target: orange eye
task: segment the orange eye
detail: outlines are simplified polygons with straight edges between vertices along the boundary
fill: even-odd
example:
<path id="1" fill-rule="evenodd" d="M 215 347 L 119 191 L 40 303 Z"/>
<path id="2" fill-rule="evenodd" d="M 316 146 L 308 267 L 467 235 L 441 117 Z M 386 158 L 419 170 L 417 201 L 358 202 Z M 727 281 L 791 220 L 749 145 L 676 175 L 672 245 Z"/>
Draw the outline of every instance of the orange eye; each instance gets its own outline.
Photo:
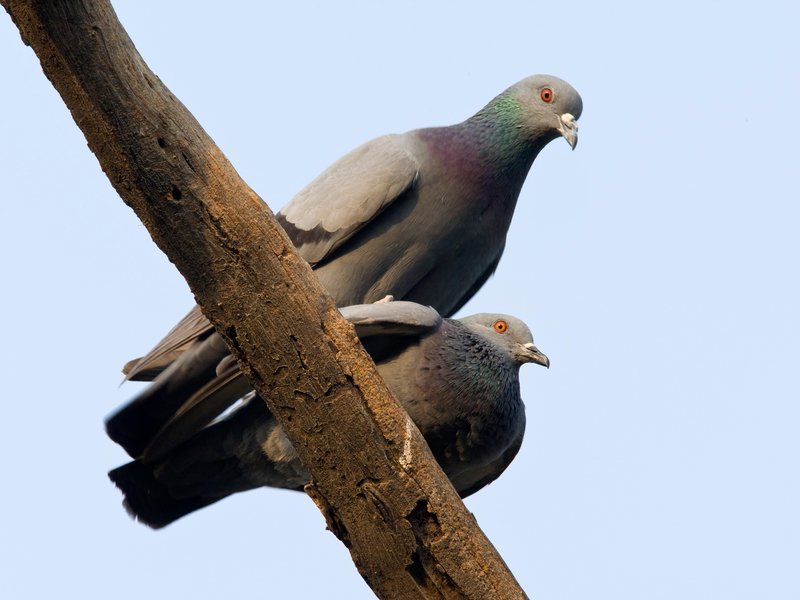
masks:
<path id="1" fill-rule="evenodd" d="M 493 327 L 496 332 L 500 333 L 504 333 L 507 331 L 508 327 L 507 323 L 503 320 L 499 320 L 494 323 Z"/>
<path id="2" fill-rule="evenodd" d="M 551 103 L 554 98 L 554 93 L 552 89 L 548 87 L 544 87 L 540 92 L 540 96 L 542 100 L 546 103 Z"/>

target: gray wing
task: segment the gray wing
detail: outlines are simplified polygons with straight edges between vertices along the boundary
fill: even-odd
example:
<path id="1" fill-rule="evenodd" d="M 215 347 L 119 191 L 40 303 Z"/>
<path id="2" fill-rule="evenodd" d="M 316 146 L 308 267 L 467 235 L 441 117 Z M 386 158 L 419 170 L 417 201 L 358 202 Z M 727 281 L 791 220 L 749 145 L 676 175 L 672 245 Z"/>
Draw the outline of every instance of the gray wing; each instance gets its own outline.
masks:
<path id="1" fill-rule="evenodd" d="M 408 147 L 408 139 L 402 135 L 392 135 L 376 139 L 361 146 L 335 163 L 298 194 L 277 216 L 303 258 L 313 264 L 319 263 L 379 214 L 396 199 L 412 188 L 416 183 L 419 171 L 417 163 Z M 210 337 L 219 337 L 197 305 L 144 357 L 128 362 L 123 369 L 128 380 L 153 380 L 179 358 L 188 353 L 192 354 L 203 341 Z M 217 364 L 209 364 L 203 365 L 212 370 Z M 198 363 L 195 357 L 187 357 L 192 363 Z"/>
<path id="2" fill-rule="evenodd" d="M 340 246 L 389 206 L 392 202 L 415 186 L 419 173 L 419 165 L 410 148 L 409 138 L 404 135 L 389 135 L 370 141 L 342 157 L 296 195 L 276 216 L 303 258 L 313 266 L 323 261 Z"/>
<path id="3" fill-rule="evenodd" d="M 127 380 L 144 381 L 151 381 L 194 344 L 208 336 L 213 332 L 213 327 L 202 313 L 200 307 L 195 305 L 190 312 L 175 325 L 160 342 L 143 357 L 131 360 L 122 368 Z"/>
<path id="4" fill-rule="evenodd" d="M 357 334 L 362 340 L 369 337 L 380 335 L 412 335 L 421 336 L 438 329 L 441 325 L 443 319 L 434 308 L 407 301 L 392 301 L 367 304 L 355 305 L 341 308 L 340 312 L 355 328 Z"/>
<path id="5" fill-rule="evenodd" d="M 147 389 L 109 419 L 106 425 L 110 437 L 125 447 L 131 456 L 150 462 L 159 460 L 199 432 L 237 401 L 252 390 L 248 381 L 233 362 L 224 369 L 219 368 L 221 355 L 195 359 L 196 350 L 184 354 Z M 360 338 L 380 339 L 384 346 L 390 343 L 393 349 L 402 347 L 406 340 L 415 339 L 437 329 L 443 320 L 435 309 L 410 302 L 387 302 L 374 304 L 352 306 L 341 309 L 343 316 L 353 323 Z M 199 345 L 198 349 L 209 346 L 217 339 L 221 343 L 212 345 L 216 351 L 228 352 L 219 335 L 214 334 Z M 196 363 L 202 363 L 203 380 L 196 378 L 200 368 L 188 368 Z M 217 365 L 216 374 L 208 370 Z"/>
<path id="6" fill-rule="evenodd" d="M 359 147 L 338 160 L 295 196 L 276 216 L 303 258 L 313 265 L 319 263 L 378 215 L 400 196 L 415 186 L 419 172 L 418 164 L 410 149 L 406 135 L 391 135 L 378 138 Z M 152 380 L 197 340 L 209 335 L 214 329 L 196 305 L 150 352 L 143 357 L 128 362 L 122 369 L 128 380 Z"/>

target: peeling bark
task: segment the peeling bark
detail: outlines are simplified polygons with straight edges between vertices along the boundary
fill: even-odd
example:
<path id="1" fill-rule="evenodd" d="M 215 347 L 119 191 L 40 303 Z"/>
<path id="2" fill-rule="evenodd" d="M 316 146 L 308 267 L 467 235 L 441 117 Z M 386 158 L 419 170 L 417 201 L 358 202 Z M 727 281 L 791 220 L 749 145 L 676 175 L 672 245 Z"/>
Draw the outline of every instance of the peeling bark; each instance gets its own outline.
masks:
<path id="1" fill-rule="evenodd" d="M 248 187 L 199 124 L 142 60 L 106 0 L 0 0 L 41 63 L 43 70 L 62 97 L 117 192 L 143 222 L 153 238 L 186 279 L 204 313 L 223 336 L 251 382 L 283 426 L 314 481 L 306 489 L 324 515 L 331 531 L 347 546 L 362 576 L 380 598 L 450 598 L 501 599 L 526 597 L 435 462 L 419 432 L 386 388 L 348 323 L 344 321 L 306 263 L 297 256 L 266 204 Z"/>

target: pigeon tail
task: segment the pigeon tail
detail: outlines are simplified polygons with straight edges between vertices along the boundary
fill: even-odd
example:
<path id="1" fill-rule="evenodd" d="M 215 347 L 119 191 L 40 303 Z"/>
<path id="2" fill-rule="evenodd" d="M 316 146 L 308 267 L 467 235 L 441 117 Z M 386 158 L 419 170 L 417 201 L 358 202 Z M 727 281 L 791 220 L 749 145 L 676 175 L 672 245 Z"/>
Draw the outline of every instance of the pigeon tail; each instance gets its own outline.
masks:
<path id="1" fill-rule="evenodd" d="M 155 477 L 154 467 L 137 461 L 133 461 L 109 472 L 109 478 L 124 493 L 123 505 L 131 517 L 154 529 L 160 529 L 193 512 L 210 505 L 227 496 L 228 494 L 215 497 L 206 497 L 195 495 L 177 498 L 171 494 L 169 488 Z"/>

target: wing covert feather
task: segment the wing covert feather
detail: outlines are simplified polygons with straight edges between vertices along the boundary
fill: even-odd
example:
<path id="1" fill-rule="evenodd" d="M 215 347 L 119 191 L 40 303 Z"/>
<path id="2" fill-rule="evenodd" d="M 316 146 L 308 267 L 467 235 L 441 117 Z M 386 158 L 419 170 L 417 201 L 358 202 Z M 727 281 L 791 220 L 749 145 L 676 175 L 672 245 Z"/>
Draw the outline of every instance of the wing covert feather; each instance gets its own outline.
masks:
<path id="1" fill-rule="evenodd" d="M 394 201 L 415 186 L 419 173 L 419 165 L 409 147 L 407 135 L 390 135 L 378 138 L 357 148 L 334 163 L 294 197 L 276 216 L 279 223 L 283 226 L 301 256 L 313 266 L 324 260 L 354 234 L 377 216 Z"/>

